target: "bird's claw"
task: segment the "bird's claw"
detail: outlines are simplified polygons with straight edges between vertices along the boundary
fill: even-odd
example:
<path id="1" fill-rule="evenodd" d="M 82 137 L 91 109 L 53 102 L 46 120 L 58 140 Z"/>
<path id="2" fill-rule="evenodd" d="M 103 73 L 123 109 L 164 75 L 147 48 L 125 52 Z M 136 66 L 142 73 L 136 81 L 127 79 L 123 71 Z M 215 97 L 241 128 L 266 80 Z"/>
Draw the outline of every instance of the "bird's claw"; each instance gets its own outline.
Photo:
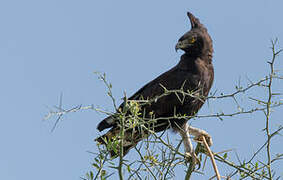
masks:
<path id="1" fill-rule="evenodd" d="M 206 141 L 209 147 L 210 146 L 213 144 L 212 139 L 212 138 L 209 134 L 205 132 L 206 133 L 202 133 L 197 136 L 194 137 L 194 141 L 198 142 L 199 143 L 203 144 L 203 141 L 202 136 L 204 136 Z"/>
<path id="2" fill-rule="evenodd" d="M 187 162 L 194 165 L 193 166 L 194 168 L 197 164 L 198 165 L 197 169 L 201 168 L 200 167 L 200 161 L 196 154 L 194 152 L 192 153 L 186 152 L 185 154 L 185 158 L 186 162 Z"/>

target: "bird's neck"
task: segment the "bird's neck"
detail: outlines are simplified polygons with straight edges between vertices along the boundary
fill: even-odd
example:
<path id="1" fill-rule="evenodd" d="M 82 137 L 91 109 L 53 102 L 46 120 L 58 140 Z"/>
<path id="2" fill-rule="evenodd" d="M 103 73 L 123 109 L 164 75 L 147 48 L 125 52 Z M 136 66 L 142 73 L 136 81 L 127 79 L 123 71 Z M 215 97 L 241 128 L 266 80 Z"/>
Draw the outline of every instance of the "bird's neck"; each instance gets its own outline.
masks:
<path id="1" fill-rule="evenodd" d="M 198 59 L 201 59 L 208 62 L 209 63 L 213 62 L 212 61 L 212 52 L 209 50 L 203 50 L 203 52 L 201 53 L 187 53 L 187 52 L 181 56 L 181 60 L 184 59 L 187 61 L 189 60 L 190 61 L 194 61 Z"/>
<path id="2" fill-rule="evenodd" d="M 194 56 L 193 57 L 190 53 L 190 55 L 186 53 L 182 55 L 180 60 L 178 64 L 178 66 L 180 69 L 188 71 L 192 71 L 192 74 L 195 70 L 196 72 L 195 64 L 195 60 L 198 58 Z"/>
<path id="3" fill-rule="evenodd" d="M 193 72 L 195 71 L 196 72 L 198 71 L 197 64 L 198 64 L 197 61 L 203 61 L 203 64 L 211 64 L 212 62 L 212 55 L 207 54 L 206 56 L 197 56 L 192 54 L 186 53 L 182 55 L 180 60 L 178 64 L 179 68 L 183 69 L 184 70 L 189 70 Z"/>

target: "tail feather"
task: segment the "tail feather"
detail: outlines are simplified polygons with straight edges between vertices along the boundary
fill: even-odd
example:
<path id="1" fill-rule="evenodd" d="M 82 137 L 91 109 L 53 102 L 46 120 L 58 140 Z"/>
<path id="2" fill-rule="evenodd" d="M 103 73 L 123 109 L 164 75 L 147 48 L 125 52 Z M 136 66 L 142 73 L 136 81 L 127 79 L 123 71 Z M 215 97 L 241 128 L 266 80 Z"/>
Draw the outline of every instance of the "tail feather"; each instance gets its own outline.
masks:
<path id="1" fill-rule="evenodd" d="M 113 127 L 115 123 L 113 116 L 110 116 L 106 118 L 99 123 L 97 127 L 98 130 L 101 131 L 105 129 Z"/>

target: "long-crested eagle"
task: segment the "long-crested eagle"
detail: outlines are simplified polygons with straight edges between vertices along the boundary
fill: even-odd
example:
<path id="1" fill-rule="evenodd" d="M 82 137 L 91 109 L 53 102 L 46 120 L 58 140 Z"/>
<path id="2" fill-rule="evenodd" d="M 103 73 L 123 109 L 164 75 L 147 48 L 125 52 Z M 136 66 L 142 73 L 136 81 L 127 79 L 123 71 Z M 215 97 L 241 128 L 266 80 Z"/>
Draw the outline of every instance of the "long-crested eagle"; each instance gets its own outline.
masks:
<path id="1" fill-rule="evenodd" d="M 209 145 L 212 145 L 211 136 L 206 132 L 197 128 L 192 127 L 186 122 L 197 113 L 204 103 L 212 85 L 214 77 L 214 71 L 212 63 L 212 59 L 213 49 L 212 40 L 205 27 L 194 15 L 189 12 L 187 14 L 191 23 L 191 30 L 184 34 L 178 41 L 175 47 L 176 51 L 180 49 L 185 52 L 177 65 L 168 71 L 162 74 L 144 86 L 128 99 L 128 101 L 153 100 L 148 103 L 139 103 L 140 119 L 139 123 L 150 122 L 144 126 L 149 130 L 141 130 L 138 126 L 134 127 L 127 126 L 124 130 L 123 143 L 123 156 L 132 148 L 137 145 L 139 141 L 148 136 L 150 131 L 155 132 L 159 132 L 171 128 L 176 131 L 181 135 L 185 147 L 186 155 L 196 158 L 192 144 L 190 139 L 190 135 L 194 135 L 195 139 L 199 139 L 204 135 Z M 111 141 L 120 137 L 121 127 L 121 118 L 117 117 L 118 112 L 101 121 L 96 128 L 100 131 L 108 128 L 112 128 L 106 133 L 95 140 L 106 145 Z M 109 150 L 112 157 L 118 155 L 119 151 Z M 120 112 L 125 106 L 125 102 L 119 106 Z M 130 116 L 131 112 L 125 114 Z"/>

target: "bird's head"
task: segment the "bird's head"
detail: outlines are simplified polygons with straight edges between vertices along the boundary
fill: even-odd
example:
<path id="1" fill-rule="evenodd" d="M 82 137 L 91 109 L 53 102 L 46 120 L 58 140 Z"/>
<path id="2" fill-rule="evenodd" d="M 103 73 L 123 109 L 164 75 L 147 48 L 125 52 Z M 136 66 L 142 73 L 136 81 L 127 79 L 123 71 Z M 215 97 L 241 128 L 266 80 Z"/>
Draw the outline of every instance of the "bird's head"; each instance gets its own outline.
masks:
<path id="1" fill-rule="evenodd" d="M 183 50 L 187 54 L 195 56 L 206 55 L 212 55 L 213 51 L 212 42 L 211 38 L 208 33 L 206 28 L 205 28 L 203 24 L 200 23 L 199 19 L 197 19 L 194 15 L 189 12 L 187 14 L 190 20 L 191 24 L 191 30 L 186 33 L 179 39 L 177 44 L 176 44 L 175 48 L 176 52 L 179 49 Z"/>

